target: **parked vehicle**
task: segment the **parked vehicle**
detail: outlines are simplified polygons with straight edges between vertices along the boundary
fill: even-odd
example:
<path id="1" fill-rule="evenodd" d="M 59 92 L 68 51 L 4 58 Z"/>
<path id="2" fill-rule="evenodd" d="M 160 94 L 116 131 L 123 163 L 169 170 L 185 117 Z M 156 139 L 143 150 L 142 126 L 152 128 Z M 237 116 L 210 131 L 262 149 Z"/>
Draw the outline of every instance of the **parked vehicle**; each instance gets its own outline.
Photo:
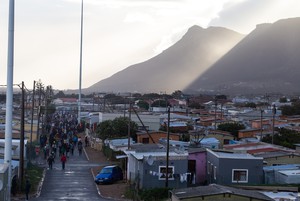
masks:
<path id="1" fill-rule="evenodd" d="M 97 174 L 95 179 L 95 183 L 100 184 L 106 184 L 115 182 L 121 180 L 123 180 L 123 174 L 122 170 L 119 166 L 115 165 L 110 165 L 112 166 L 106 166 Z"/>

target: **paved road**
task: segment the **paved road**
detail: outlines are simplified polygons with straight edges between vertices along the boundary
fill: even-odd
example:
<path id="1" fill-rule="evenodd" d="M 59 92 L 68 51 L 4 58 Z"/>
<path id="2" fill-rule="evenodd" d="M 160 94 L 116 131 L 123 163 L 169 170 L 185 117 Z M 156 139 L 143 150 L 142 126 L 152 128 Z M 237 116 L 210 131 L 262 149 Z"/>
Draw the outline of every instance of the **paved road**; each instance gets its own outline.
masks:
<path id="1" fill-rule="evenodd" d="M 55 201 L 60 200 L 73 201 L 93 201 L 97 200 L 101 201 L 110 200 L 112 199 L 106 199 L 101 197 L 98 192 L 92 176 L 91 170 L 90 170 L 92 166 L 99 166 L 99 164 L 95 164 L 89 163 L 84 153 L 80 157 L 77 152 L 74 156 L 70 156 L 67 160 L 65 170 L 62 170 L 61 164 L 57 156 L 52 170 L 47 169 L 40 194 L 37 198 L 32 198 L 29 200 L 36 201 Z"/>

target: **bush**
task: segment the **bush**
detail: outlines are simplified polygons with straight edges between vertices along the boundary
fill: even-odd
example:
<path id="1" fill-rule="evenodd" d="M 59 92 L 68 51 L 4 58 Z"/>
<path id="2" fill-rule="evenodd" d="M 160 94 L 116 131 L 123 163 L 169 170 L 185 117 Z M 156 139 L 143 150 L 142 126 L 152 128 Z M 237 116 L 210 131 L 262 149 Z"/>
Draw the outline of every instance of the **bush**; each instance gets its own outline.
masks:
<path id="1" fill-rule="evenodd" d="M 43 174 L 44 168 L 38 166 L 31 163 L 28 163 L 27 169 L 25 171 L 25 177 L 26 177 L 23 181 L 24 182 L 22 186 L 25 187 L 25 182 L 26 178 L 27 178 L 28 178 L 31 184 L 31 192 L 36 192 L 39 185 L 43 177 Z"/>
<path id="2" fill-rule="evenodd" d="M 152 188 L 154 189 L 143 190 L 139 192 L 139 194 L 142 200 L 145 201 L 159 201 L 166 200 L 168 197 L 170 188 Z"/>

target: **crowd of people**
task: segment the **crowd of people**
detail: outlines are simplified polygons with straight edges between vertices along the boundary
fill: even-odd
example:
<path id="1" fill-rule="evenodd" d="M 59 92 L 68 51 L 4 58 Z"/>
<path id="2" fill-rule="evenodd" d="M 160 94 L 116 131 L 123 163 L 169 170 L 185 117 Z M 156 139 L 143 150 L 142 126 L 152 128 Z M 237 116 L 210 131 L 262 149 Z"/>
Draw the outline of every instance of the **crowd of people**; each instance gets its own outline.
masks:
<path id="1" fill-rule="evenodd" d="M 50 170 L 52 168 L 56 158 L 58 157 L 62 165 L 62 169 L 64 170 L 67 159 L 75 154 L 82 155 L 83 147 L 83 142 L 79 134 L 83 131 L 84 126 L 80 123 L 78 124 L 77 116 L 69 112 L 58 112 L 53 114 L 47 118 L 47 122 L 45 128 L 45 132 L 40 138 L 40 144 L 43 151 L 43 154 L 45 161 L 46 159 Z M 85 146 L 89 145 L 87 136 L 84 141 L 85 141 Z"/>

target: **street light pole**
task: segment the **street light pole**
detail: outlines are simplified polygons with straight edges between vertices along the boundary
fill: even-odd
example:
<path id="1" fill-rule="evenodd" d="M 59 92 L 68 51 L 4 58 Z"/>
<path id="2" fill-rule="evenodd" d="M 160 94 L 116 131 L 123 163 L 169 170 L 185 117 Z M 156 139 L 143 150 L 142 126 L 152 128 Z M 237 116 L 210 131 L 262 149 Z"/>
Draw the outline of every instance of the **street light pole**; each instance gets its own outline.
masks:
<path id="1" fill-rule="evenodd" d="M 10 0 L 9 3 L 9 14 L 8 35 L 8 45 L 7 66 L 7 85 L 6 106 L 6 112 L 5 133 L 5 144 L 4 163 L 8 165 L 8 172 L 7 197 L 6 195 L 7 200 L 10 200 L 11 184 L 12 169 L 11 165 L 12 153 L 12 120 L 13 98 L 13 78 L 14 56 L 14 4 L 14 0 Z"/>
<path id="2" fill-rule="evenodd" d="M 81 24 L 80 41 L 80 61 L 79 78 L 79 87 L 78 104 L 78 124 L 80 124 L 81 118 L 81 91 L 82 83 L 81 85 L 82 79 L 82 51 L 83 35 L 83 0 L 81 2 Z"/>

